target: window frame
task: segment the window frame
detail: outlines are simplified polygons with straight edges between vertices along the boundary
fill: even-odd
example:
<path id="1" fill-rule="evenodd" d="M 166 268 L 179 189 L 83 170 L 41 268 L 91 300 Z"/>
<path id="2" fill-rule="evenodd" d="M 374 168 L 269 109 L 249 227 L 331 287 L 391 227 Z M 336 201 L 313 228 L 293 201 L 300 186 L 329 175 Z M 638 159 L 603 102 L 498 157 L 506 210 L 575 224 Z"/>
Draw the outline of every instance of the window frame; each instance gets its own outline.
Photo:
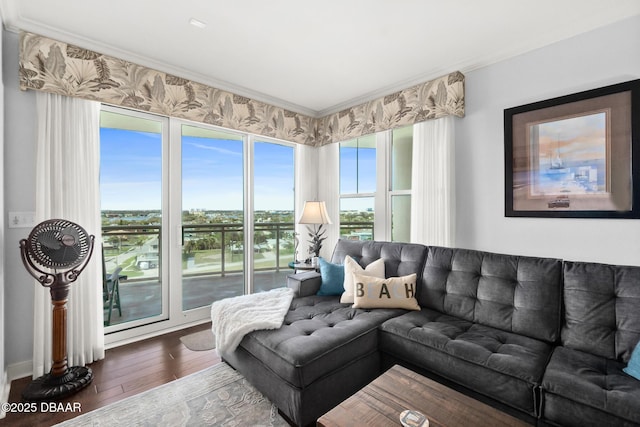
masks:
<path id="1" fill-rule="evenodd" d="M 169 282 L 170 278 L 170 261 L 168 248 L 171 243 L 169 233 L 160 233 L 162 249 L 160 263 L 162 267 L 159 271 L 159 280 L 161 284 L 161 313 L 155 316 L 132 320 L 132 321 L 105 326 L 104 330 L 105 342 L 107 346 L 115 342 L 128 340 L 140 333 L 153 333 L 158 329 L 158 325 L 170 321 L 171 315 Z M 167 193 L 169 183 L 167 174 L 169 167 L 170 138 L 170 120 L 166 117 L 150 113 L 102 104 L 101 111 L 106 111 L 111 113 L 160 122 L 162 141 L 161 151 L 162 155 L 161 162 L 161 212 L 168 212 L 170 201 Z M 161 229 L 169 229 L 170 224 L 167 218 L 163 215 L 160 225 Z"/>

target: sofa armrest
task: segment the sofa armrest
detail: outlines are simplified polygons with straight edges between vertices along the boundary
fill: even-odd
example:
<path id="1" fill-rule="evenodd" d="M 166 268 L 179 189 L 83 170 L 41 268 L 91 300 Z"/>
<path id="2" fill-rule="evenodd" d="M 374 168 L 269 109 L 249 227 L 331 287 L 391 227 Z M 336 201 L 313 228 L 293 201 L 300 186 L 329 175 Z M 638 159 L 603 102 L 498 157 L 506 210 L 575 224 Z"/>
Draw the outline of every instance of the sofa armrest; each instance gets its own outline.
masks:
<path id="1" fill-rule="evenodd" d="M 287 279 L 287 287 L 294 290 L 294 297 L 303 297 L 313 295 L 315 295 L 320 288 L 321 282 L 321 275 L 316 272 L 313 271 L 307 272 L 289 275 Z"/>

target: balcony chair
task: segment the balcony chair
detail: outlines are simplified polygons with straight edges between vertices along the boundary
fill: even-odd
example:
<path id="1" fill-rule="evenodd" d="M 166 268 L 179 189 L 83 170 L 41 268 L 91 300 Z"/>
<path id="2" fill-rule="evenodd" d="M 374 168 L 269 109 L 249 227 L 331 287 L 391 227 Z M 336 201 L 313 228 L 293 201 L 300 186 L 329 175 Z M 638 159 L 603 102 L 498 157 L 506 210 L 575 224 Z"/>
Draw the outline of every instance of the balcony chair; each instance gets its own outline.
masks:
<path id="1" fill-rule="evenodd" d="M 119 316 L 122 316 L 119 292 L 119 283 L 121 278 L 123 279 L 126 277 L 119 275 L 123 267 L 118 267 L 109 275 L 105 275 L 103 283 L 103 300 L 104 304 L 103 308 L 108 311 L 107 320 L 103 322 L 105 326 L 109 326 L 111 323 L 112 312 L 114 308 L 117 308 Z"/>

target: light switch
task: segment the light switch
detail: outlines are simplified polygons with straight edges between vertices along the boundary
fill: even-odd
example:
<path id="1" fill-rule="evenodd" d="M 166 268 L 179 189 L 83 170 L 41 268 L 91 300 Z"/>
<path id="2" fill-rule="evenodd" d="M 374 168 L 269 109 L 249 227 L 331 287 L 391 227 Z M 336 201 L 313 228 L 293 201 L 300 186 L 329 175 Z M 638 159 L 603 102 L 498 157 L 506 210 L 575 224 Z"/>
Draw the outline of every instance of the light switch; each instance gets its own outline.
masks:
<path id="1" fill-rule="evenodd" d="M 29 228 L 35 226 L 35 212 L 9 212 L 8 217 L 8 228 Z"/>

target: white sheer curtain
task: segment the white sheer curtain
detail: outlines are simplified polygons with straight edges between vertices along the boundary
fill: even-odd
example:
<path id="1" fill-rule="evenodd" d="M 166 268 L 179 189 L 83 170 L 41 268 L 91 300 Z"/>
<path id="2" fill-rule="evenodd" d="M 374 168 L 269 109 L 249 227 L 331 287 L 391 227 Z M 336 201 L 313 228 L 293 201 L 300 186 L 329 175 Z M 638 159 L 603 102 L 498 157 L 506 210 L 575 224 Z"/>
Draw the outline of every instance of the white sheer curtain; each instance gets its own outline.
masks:
<path id="1" fill-rule="evenodd" d="M 296 221 L 301 214 L 305 201 L 325 201 L 327 212 L 333 224 L 326 225 L 325 240 L 322 245 L 320 256 L 329 260 L 339 236 L 339 144 L 329 144 L 319 148 L 301 145 L 296 148 Z M 298 258 L 304 260 L 308 255 L 309 242 L 308 226 L 296 223 L 296 230 L 299 234 Z"/>
<path id="2" fill-rule="evenodd" d="M 296 223 L 302 213 L 305 201 L 310 200 L 317 200 L 318 176 L 318 149 L 311 146 L 301 145 L 297 145 L 296 149 L 295 174 L 295 185 L 296 189 L 295 194 L 295 229 L 298 234 L 297 260 L 303 260 L 307 258 L 309 254 L 308 231 L 308 226 Z"/>
<path id="3" fill-rule="evenodd" d="M 323 146 L 318 149 L 318 162 L 319 166 L 318 175 L 318 201 L 325 201 L 328 215 L 333 224 L 327 226 L 326 239 L 323 244 L 320 254 L 324 259 L 330 259 L 340 234 L 340 199 L 339 176 L 339 143 L 332 143 Z"/>
<path id="4" fill-rule="evenodd" d="M 455 242 L 455 157 L 454 120 L 452 116 L 423 122 L 414 125 L 413 146 L 411 221 L 411 242 L 439 246 L 453 246 Z"/>
<path id="5" fill-rule="evenodd" d="M 49 219 L 60 218 L 77 223 L 96 238 L 92 260 L 76 281 L 72 283 L 68 303 L 67 326 L 67 349 L 69 366 L 80 366 L 104 358 L 104 340 L 102 298 L 101 233 L 99 183 L 99 125 L 100 103 L 45 93 L 37 91 L 38 135 L 37 145 L 36 208 L 36 218 L 38 222 Z M 52 306 L 48 290 L 35 281 L 34 313 L 33 370 L 34 379 L 50 371 L 51 365 L 51 318 Z"/>

